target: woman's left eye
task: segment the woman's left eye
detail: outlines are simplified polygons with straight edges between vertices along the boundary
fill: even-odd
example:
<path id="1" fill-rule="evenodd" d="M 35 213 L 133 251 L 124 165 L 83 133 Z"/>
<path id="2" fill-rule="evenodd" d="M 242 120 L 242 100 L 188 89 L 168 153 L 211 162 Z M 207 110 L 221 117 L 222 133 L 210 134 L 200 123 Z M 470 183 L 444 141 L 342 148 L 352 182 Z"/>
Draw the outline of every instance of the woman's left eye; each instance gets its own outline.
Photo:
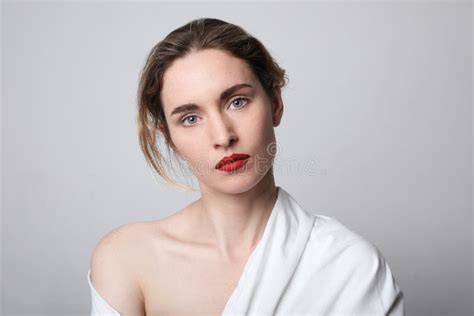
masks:
<path id="1" fill-rule="evenodd" d="M 239 97 L 237 98 L 232 101 L 231 100 L 231 105 L 234 105 L 235 108 L 240 108 L 248 102 L 248 99 L 244 97 Z"/>

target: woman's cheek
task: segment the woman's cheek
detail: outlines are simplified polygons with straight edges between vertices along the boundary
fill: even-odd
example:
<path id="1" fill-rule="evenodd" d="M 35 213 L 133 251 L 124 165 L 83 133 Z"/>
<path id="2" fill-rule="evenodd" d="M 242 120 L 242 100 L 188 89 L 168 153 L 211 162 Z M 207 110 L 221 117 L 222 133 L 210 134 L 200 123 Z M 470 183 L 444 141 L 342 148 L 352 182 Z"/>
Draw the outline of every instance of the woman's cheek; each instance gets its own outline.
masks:
<path id="1" fill-rule="evenodd" d="M 193 149 L 192 147 L 194 142 L 193 142 L 191 137 L 184 135 L 181 133 L 173 133 L 171 130 L 170 133 L 172 139 L 175 146 L 175 150 L 178 155 L 181 159 L 186 160 L 191 156 L 193 156 L 189 154 L 192 153 Z"/>

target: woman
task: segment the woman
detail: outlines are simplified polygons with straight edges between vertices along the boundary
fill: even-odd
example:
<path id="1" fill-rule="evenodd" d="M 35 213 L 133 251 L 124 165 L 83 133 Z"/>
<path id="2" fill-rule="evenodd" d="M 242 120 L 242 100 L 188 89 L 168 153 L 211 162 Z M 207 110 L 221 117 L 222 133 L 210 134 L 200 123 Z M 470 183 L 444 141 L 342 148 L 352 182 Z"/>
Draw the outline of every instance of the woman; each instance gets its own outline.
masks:
<path id="1" fill-rule="evenodd" d="M 157 145 L 157 134 L 162 135 L 168 148 L 186 163 L 198 181 L 201 198 L 171 216 L 157 221 L 128 224 L 113 230 L 99 242 L 92 256 L 88 279 L 92 296 L 92 314 L 125 315 L 273 315 L 404 315 L 403 294 L 395 282 L 388 265 L 377 248 L 333 218 L 313 214 L 302 209 L 287 191 L 275 185 L 272 166 L 275 154 L 275 127 L 279 125 L 283 112 L 281 89 L 286 83 L 285 71 L 278 66 L 261 43 L 239 27 L 216 19 L 198 19 L 175 30 L 153 48 L 141 75 L 138 98 L 139 112 L 140 143 L 147 160 L 157 173 L 170 183 L 174 183 L 165 170 L 166 160 Z"/>

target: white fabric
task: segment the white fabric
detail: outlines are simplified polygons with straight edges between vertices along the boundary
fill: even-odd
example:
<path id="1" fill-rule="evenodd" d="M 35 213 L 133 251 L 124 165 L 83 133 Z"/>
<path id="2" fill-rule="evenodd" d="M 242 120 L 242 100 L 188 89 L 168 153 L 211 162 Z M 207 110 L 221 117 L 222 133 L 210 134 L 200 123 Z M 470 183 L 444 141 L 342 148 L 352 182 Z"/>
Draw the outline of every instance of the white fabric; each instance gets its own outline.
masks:
<path id="1" fill-rule="evenodd" d="M 380 252 L 375 246 L 356 233 L 350 230 L 337 220 L 330 217 L 308 213 L 298 204 L 291 195 L 282 188 L 278 186 L 278 197 L 267 223 L 262 237 L 249 258 L 236 288 L 227 302 L 223 315 L 330 315 L 334 316 L 373 315 L 404 315 L 404 294 L 396 283 L 389 266 Z M 89 283 L 92 295 L 92 315 L 121 315 L 103 300 L 91 285 L 89 269 Z"/>

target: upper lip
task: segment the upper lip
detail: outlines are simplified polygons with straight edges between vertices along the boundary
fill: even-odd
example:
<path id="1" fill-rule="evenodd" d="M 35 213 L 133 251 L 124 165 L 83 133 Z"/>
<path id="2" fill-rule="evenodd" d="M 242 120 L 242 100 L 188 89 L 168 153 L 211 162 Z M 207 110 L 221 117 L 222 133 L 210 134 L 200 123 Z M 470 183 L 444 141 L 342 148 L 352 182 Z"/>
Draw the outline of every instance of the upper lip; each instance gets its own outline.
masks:
<path id="1" fill-rule="evenodd" d="M 218 169 L 224 165 L 231 162 L 238 160 L 243 159 L 250 157 L 250 156 L 246 154 L 235 153 L 231 155 L 223 157 L 216 165 L 215 168 Z"/>

